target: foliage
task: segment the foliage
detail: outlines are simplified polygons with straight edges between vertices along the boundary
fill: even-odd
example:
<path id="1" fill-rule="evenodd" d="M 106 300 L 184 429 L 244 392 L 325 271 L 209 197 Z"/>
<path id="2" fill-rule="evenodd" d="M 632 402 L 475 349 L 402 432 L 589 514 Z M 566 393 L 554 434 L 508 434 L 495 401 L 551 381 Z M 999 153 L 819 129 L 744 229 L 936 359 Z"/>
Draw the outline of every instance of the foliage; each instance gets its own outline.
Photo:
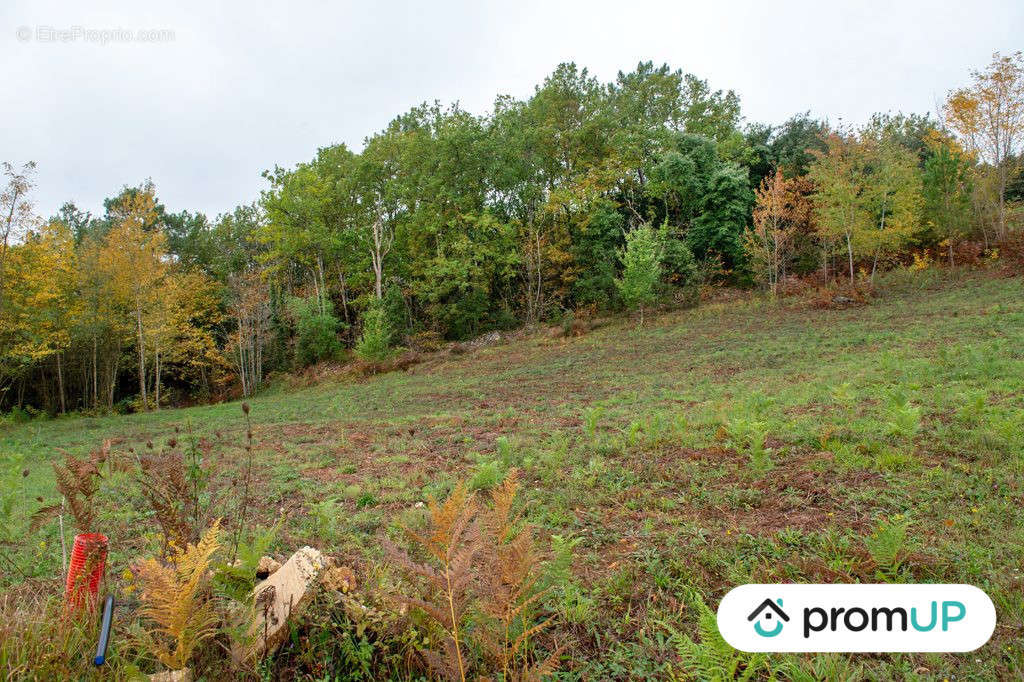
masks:
<path id="1" fill-rule="evenodd" d="M 409 575 L 425 579 L 429 587 L 425 597 L 402 595 L 402 601 L 423 611 L 444 632 L 443 649 L 421 648 L 420 652 L 433 672 L 444 679 L 466 680 L 473 666 L 470 645 L 474 643 L 482 647 L 487 663 L 480 669 L 500 673 L 500 679 L 540 679 L 555 670 L 560 651 L 556 650 L 542 661 L 533 661 L 530 640 L 550 625 L 551 618 L 536 622 L 536 609 L 548 590 L 538 586 L 540 558 L 535 548 L 532 527 L 523 522 L 521 512 L 514 510 L 519 486 L 519 471 L 511 468 L 500 485 L 491 490 L 489 506 L 480 505 L 464 484 L 458 484 L 443 504 L 429 498 L 430 527 L 425 533 L 406 527 L 405 531 L 430 560 L 430 564 L 417 563 L 410 555 L 389 541 L 385 545 L 388 556 Z M 468 613 L 478 609 L 486 619 L 472 631 L 468 627 Z"/>
<path id="2" fill-rule="evenodd" d="M 887 520 L 880 520 L 873 532 L 863 540 L 872 559 L 878 567 L 877 577 L 887 582 L 895 582 L 907 555 L 907 531 L 910 525 L 909 520 L 899 515 Z"/>
<path id="3" fill-rule="evenodd" d="M 776 294 L 779 282 L 786 277 L 797 250 L 797 239 L 813 230 L 813 206 L 804 192 L 804 183 L 798 178 L 786 178 L 779 167 L 773 176 L 766 177 L 755 193 L 755 206 L 753 210 L 753 226 L 748 228 L 744 234 L 744 247 L 757 278 L 767 286 L 772 295 Z"/>
<path id="4" fill-rule="evenodd" d="M 632 309 L 640 309 L 640 326 L 644 319 L 644 307 L 654 302 L 657 297 L 657 289 L 661 276 L 662 245 L 657 233 L 650 225 L 645 223 L 635 228 L 626 234 L 626 246 L 620 253 L 623 270 L 621 279 L 616 280 L 616 285 L 626 305 Z"/>
<path id="5" fill-rule="evenodd" d="M 388 359 L 393 354 L 390 346 L 391 330 L 387 317 L 387 311 L 380 305 L 374 305 L 363 315 L 363 330 L 355 349 L 357 356 L 366 363 L 379 363 Z"/>
<path id="6" fill-rule="evenodd" d="M 868 128 L 859 135 L 848 133 L 833 133 L 827 140 L 827 153 L 819 153 L 809 173 L 817 186 L 815 216 L 827 246 L 845 251 L 850 282 L 855 283 L 854 263 L 862 257 L 868 256 L 872 259 L 871 274 L 873 280 L 879 259 L 892 254 L 908 241 L 919 227 L 921 204 L 921 181 L 916 158 L 909 150 L 877 135 Z"/>
<path id="7" fill-rule="evenodd" d="M 932 151 L 925 163 L 923 176 L 924 208 L 925 218 L 940 245 L 946 244 L 950 265 L 954 266 L 954 251 L 956 243 L 969 233 L 971 202 L 973 187 L 970 160 L 953 142 L 939 138 L 931 143 Z"/>
<path id="8" fill-rule="evenodd" d="M 160 662 L 172 670 L 180 670 L 187 665 L 197 647 L 216 634 L 217 617 L 208 598 L 204 593 L 212 557 L 219 548 L 219 520 L 210 527 L 198 543 L 175 548 L 166 565 L 153 557 L 137 563 L 134 571 L 140 586 L 141 616 L 153 623 L 152 627 L 144 632 L 143 641 Z"/>
<path id="9" fill-rule="evenodd" d="M 430 529 L 426 533 L 405 529 L 410 538 L 423 549 L 434 565 L 417 563 L 407 553 L 388 541 L 385 547 L 389 555 L 396 564 L 411 575 L 425 579 L 431 587 L 431 600 L 405 594 L 401 597 L 406 603 L 424 611 L 444 632 L 443 650 L 424 649 L 420 651 L 435 674 L 446 679 L 466 680 L 467 666 L 464 638 L 466 613 L 470 603 L 470 585 L 473 578 L 472 565 L 479 551 L 478 538 L 479 529 L 473 522 L 478 511 L 475 499 L 461 483 L 442 504 L 429 498 Z"/>
<path id="10" fill-rule="evenodd" d="M 666 626 L 679 658 L 686 679 L 703 680 L 752 680 L 771 671 L 768 655 L 761 653 L 745 653 L 737 651 L 724 640 L 718 629 L 716 615 L 704 602 L 698 593 L 691 591 L 688 600 L 696 610 L 699 640 L 695 640 L 670 626 Z"/>
<path id="11" fill-rule="evenodd" d="M 293 297 L 289 301 L 289 309 L 295 320 L 296 336 L 296 360 L 302 366 L 334 358 L 340 351 L 340 345 L 337 338 L 339 323 L 333 312 L 333 306 L 329 300 L 301 299 Z"/>
<path id="12" fill-rule="evenodd" d="M 1009 226 L 1009 213 L 1007 209 L 1006 194 L 1011 180 L 1021 168 L 1021 154 L 1024 143 L 1024 54 L 1019 51 L 1007 55 L 995 54 L 985 71 L 972 71 L 972 86 L 951 91 L 943 109 L 946 121 L 964 142 L 966 147 L 979 156 L 988 166 L 984 174 L 991 178 L 994 208 L 991 225 L 996 239 L 1005 239 Z"/>
<path id="13" fill-rule="evenodd" d="M 96 518 L 95 499 L 101 477 L 100 468 L 107 459 L 110 448 L 110 441 L 106 441 L 101 449 L 94 451 L 86 458 L 79 459 L 69 454 L 65 455 L 64 464 L 52 463 L 57 489 L 63 498 L 62 503 L 44 507 L 33 514 L 32 521 L 33 528 L 38 527 L 49 518 L 57 514 L 62 514 L 65 508 L 70 512 L 75 526 L 79 533 L 91 533 L 96 531 L 95 522 Z"/>

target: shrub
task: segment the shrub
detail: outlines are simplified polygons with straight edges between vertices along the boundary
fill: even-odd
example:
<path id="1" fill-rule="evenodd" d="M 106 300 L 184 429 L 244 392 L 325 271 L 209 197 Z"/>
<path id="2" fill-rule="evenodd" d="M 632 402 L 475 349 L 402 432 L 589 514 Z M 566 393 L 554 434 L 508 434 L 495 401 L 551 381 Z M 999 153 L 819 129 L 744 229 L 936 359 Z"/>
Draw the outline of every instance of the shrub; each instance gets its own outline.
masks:
<path id="1" fill-rule="evenodd" d="M 289 309 L 295 321 L 297 341 L 295 353 L 296 361 L 301 367 L 334 358 L 342 349 L 336 335 L 341 323 L 334 314 L 333 306 L 329 300 L 301 299 L 292 297 L 289 301 Z"/>
<path id="2" fill-rule="evenodd" d="M 364 313 L 362 322 L 363 326 L 362 333 L 354 349 L 358 357 L 365 362 L 372 363 L 378 363 L 386 361 L 392 353 L 390 346 L 391 329 L 385 309 L 378 304 L 374 304 Z"/>
<path id="3" fill-rule="evenodd" d="M 550 588 L 539 585 L 540 557 L 534 546 L 533 528 L 522 520 L 522 512 L 515 510 L 518 488 L 518 471 L 513 469 L 490 495 L 491 505 L 482 505 L 464 484 L 458 484 L 443 504 L 429 498 L 430 527 L 424 532 L 404 529 L 428 560 L 426 564 L 414 560 L 408 553 L 386 540 L 383 544 L 392 561 L 411 577 L 417 577 L 430 587 L 423 593 L 399 597 L 403 602 L 422 611 L 441 631 L 441 638 L 429 638 L 418 651 L 437 677 L 465 681 L 476 667 L 501 673 L 500 679 L 540 679 L 554 670 L 560 649 L 539 661 L 530 649 L 530 638 L 551 624 L 549 619 L 535 623 L 538 604 Z M 470 614 L 480 614 L 479 627 L 469 628 Z M 485 659 L 478 667 L 471 652 L 479 651 Z"/>

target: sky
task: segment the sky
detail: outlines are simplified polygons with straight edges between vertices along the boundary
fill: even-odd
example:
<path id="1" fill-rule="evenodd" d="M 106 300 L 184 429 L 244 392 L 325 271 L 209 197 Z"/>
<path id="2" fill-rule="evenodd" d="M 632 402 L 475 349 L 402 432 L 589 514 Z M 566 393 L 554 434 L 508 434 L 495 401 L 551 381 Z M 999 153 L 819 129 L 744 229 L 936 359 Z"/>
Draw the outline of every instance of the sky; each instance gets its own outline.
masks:
<path id="1" fill-rule="evenodd" d="M 456 102 L 473 113 L 486 113 L 499 93 L 525 98 L 560 62 L 573 61 L 605 82 L 647 60 L 685 70 L 739 95 L 746 122 L 779 123 L 802 110 L 831 121 L 860 124 L 876 111 L 934 112 L 948 91 L 967 82 L 971 69 L 986 66 L 993 52 L 1024 50 L 1024 3 L 1019 0 L 931 1 L 717 1 L 691 2 L 518 0 L 274 2 L 212 0 L 165 3 L 2 0 L 0 7 L 0 161 L 38 163 L 34 196 L 37 213 L 48 217 L 66 200 L 100 214 L 103 198 L 150 178 L 168 211 L 192 210 L 214 215 L 255 200 L 267 185 L 261 171 L 311 159 L 317 148 L 341 142 L 355 149 L 395 116 L 424 101 Z"/>

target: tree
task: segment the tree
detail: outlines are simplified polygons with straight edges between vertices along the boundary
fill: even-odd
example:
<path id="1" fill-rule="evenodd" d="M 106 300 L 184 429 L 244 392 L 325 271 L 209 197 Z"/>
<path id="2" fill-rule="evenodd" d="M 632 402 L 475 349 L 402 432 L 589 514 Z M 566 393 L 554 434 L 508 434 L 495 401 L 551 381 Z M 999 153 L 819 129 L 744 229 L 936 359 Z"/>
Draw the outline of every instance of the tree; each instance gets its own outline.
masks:
<path id="1" fill-rule="evenodd" d="M 867 169 L 866 190 L 863 197 L 873 218 L 872 228 L 864 234 L 864 246 L 872 253 L 871 279 L 873 283 L 879 261 L 891 256 L 910 240 L 920 227 L 923 202 L 921 174 L 918 165 L 918 156 L 908 148 L 890 139 L 874 139 L 867 131 L 862 133 L 862 142 L 867 154 Z"/>
<path id="2" fill-rule="evenodd" d="M 626 243 L 625 248 L 619 253 L 623 269 L 621 278 L 616 281 L 616 285 L 626 305 L 631 309 L 640 309 L 640 327 L 644 322 L 644 307 L 656 300 L 658 287 L 661 276 L 661 268 L 662 246 L 658 234 L 648 223 L 643 223 L 627 233 L 625 237 Z"/>
<path id="3" fill-rule="evenodd" d="M 262 385 L 264 374 L 264 351 L 267 344 L 271 325 L 271 313 L 269 296 L 261 273 L 252 271 L 232 275 L 229 280 L 230 296 L 229 311 L 235 322 L 235 332 L 229 339 L 227 347 L 234 361 L 241 385 L 243 396 L 247 397 L 256 393 Z"/>
<path id="4" fill-rule="evenodd" d="M 158 292 L 167 270 L 167 265 L 164 234 L 158 229 L 157 205 L 154 187 L 148 183 L 140 191 L 124 192 L 119 204 L 114 205 L 115 221 L 100 252 L 101 267 L 111 276 L 110 282 L 116 300 L 131 310 L 136 329 L 139 390 L 142 409 L 148 409 L 146 366 L 147 337 L 149 316 L 158 302 Z"/>
<path id="5" fill-rule="evenodd" d="M 295 321 L 296 337 L 296 359 L 301 367 L 335 357 L 340 350 L 337 335 L 339 322 L 333 311 L 333 306 L 329 300 L 324 303 L 293 297 L 289 299 L 289 309 Z"/>
<path id="6" fill-rule="evenodd" d="M 67 310 L 70 304 L 72 293 L 68 284 L 72 279 L 74 257 L 70 233 L 59 222 L 45 224 L 38 232 L 29 232 L 21 242 L 11 247 L 7 255 L 7 277 L 10 284 L 0 319 L 0 395 L 7 391 L 13 381 L 21 379 L 35 366 L 56 357 L 63 410 L 63 374 L 59 358 L 69 342 Z"/>
<path id="7" fill-rule="evenodd" d="M 1006 201 L 1006 194 L 1009 183 L 1021 167 L 1020 153 L 1024 144 L 1024 54 L 1019 51 L 1006 56 L 996 53 L 985 71 L 972 71 L 972 85 L 951 91 L 943 109 L 946 122 L 964 141 L 967 147 L 988 165 L 987 172 L 993 174 L 995 233 L 998 239 L 1004 238 L 1008 231 Z"/>
<path id="8" fill-rule="evenodd" d="M 9 162 L 4 162 L 0 167 L 7 184 L 0 193 L 0 257 L 0 313 L 3 313 L 5 286 L 5 268 L 8 254 L 12 241 L 16 241 L 29 229 L 37 223 L 32 204 L 28 197 L 33 185 L 32 179 L 36 166 L 34 162 L 28 162 L 18 172 Z"/>
<path id="9" fill-rule="evenodd" d="M 820 231 L 828 244 L 840 239 L 846 247 L 850 282 L 854 283 L 854 251 L 862 236 L 872 225 L 872 216 L 864 197 L 867 181 L 867 160 L 864 148 L 854 136 L 848 134 L 832 133 L 825 139 L 827 152 L 819 152 L 808 173 L 818 187 L 815 197 L 815 212 Z"/>
<path id="10" fill-rule="evenodd" d="M 774 298 L 779 282 L 786 277 L 787 270 L 793 258 L 796 238 L 801 227 L 810 222 L 813 206 L 801 190 L 799 180 L 795 178 L 787 179 L 783 174 L 781 167 L 776 167 L 774 175 L 765 178 L 755 193 L 755 206 L 753 210 L 753 225 L 744 232 L 744 245 L 751 263 L 757 275 L 768 287 Z"/>
<path id="11" fill-rule="evenodd" d="M 826 139 L 827 153 L 818 153 L 809 175 L 818 187 L 815 196 L 815 215 L 821 235 L 825 238 L 826 258 L 829 246 L 839 240 L 845 248 L 851 285 L 855 281 L 854 264 L 860 254 L 869 253 L 872 259 L 871 278 L 875 275 L 877 263 L 904 244 L 919 227 L 922 201 L 920 176 L 917 166 L 917 157 L 910 150 L 889 140 L 874 138 L 870 128 L 858 135 L 851 133 L 833 133 Z"/>
<path id="12" fill-rule="evenodd" d="M 923 177 L 924 213 L 927 222 L 939 242 L 947 247 L 950 265 L 954 265 L 954 243 L 966 234 L 969 226 L 972 188 L 971 161 L 952 140 L 937 138 L 931 142 L 932 151 L 925 164 Z"/>

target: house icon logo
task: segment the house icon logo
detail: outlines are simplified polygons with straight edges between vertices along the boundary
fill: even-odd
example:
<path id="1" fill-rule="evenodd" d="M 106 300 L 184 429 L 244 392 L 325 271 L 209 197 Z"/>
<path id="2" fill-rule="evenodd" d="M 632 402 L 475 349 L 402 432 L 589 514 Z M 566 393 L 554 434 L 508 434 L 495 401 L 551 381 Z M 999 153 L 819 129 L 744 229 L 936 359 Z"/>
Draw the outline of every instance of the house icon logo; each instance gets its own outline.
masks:
<path id="1" fill-rule="evenodd" d="M 782 609 L 783 600 L 779 598 L 775 600 L 766 599 L 747 617 L 747 621 L 756 621 L 753 628 L 757 634 L 767 638 L 774 637 L 780 634 L 783 628 L 784 622 L 788 622 L 790 618 Z"/>

